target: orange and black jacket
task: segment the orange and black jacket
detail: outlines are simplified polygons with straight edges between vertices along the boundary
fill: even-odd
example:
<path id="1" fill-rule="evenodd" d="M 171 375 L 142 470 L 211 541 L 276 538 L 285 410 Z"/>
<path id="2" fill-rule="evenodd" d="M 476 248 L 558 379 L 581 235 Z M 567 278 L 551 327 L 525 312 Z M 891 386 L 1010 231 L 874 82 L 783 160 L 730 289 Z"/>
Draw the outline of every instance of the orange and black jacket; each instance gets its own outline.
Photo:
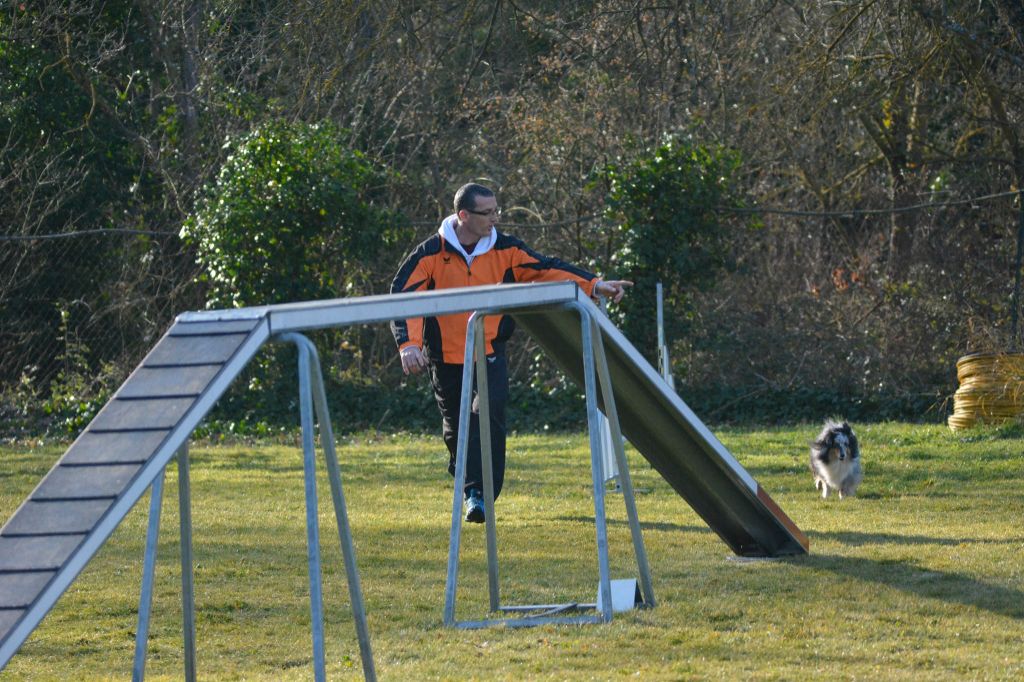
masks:
<path id="1" fill-rule="evenodd" d="M 473 258 L 471 267 L 461 252 L 437 233 L 420 244 L 402 264 L 392 283 L 391 293 L 399 293 L 507 283 L 558 281 L 576 281 L 587 295 L 593 295 L 593 288 L 599 280 L 597 276 L 558 259 L 546 257 L 530 249 L 518 238 L 497 232 L 497 239 L 490 250 Z M 400 351 L 409 346 L 423 347 L 430 361 L 463 364 L 467 328 L 470 312 L 442 316 L 397 320 L 390 324 Z M 493 353 L 495 344 L 504 345 L 514 330 L 514 321 L 506 316 L 488 316 L 484 322 L 487 354 Z"/>

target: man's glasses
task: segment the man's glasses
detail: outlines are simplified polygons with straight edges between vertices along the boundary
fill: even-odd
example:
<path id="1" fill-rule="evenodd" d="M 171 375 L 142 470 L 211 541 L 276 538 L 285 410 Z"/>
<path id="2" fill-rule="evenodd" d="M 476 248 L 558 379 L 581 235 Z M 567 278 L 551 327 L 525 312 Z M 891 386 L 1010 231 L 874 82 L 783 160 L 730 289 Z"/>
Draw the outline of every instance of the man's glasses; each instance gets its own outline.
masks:
<path id="1" fill-rule="evenodd" d="M 502 213 L 500 208 L 494 208 L 487 211 L 479 211 L 471 209 L 464 209 L 467 211 L 475 215 L 500 218 Z"/>

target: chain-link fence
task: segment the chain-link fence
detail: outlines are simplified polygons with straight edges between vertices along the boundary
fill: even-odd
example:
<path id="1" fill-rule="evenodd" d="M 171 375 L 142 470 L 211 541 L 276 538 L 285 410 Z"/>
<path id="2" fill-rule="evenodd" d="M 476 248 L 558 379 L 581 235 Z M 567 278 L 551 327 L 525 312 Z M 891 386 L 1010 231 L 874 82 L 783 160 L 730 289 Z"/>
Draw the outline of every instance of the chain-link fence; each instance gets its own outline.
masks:
<path id="1" fill-rule="evenodd" d="M 913 398 L 882 414 L 892 417 L 921 414 L 923 402 L 935 402 L 955 390 L 952 367 L 961 354 L 982 350 L 1018 350 L 1020 337 L 1019 308 L 1024 216 L 1014 192 L 912 208 L 921 213 L 911 263 L 912 278 L 895 284 L 882 273 L 886 212 L 868 210 L 834 214 L 758 209 L 766 213 L 766 229 L 737 236 L 736 251 L 756 255 L 711 290 L 693 296 L 697 314 L 683 332 L 672 333 L 674 369 L 693 403 L 717 419 L 739 414 L 758 419 L 799 418 L 808 411 L 803 394 L 847 399 L 830 410 L 850 415 L 851 400 L 870 406 L 893 395 Z M 203 308 L 205 301 L 200 266 L 177 234 L 108 229 L 62 234 L 0 236 L 0 439 L 48 433 L 71 435 L 85 424 L 182 311 Z M 353 425 L 409 427 L 431 409 L 422 386 L 406 386 L 385 324 L 321 339 L 328 382 L 338 392 L 337 409 Z M 518 409 L 539 413 L 543 425 L 551 422 L 551 394 L 572 392 L 526 338 L 510 358 L 517 386 L 524 386 Z M 227 400 L 229 420 L 245 420 L 285 404 L 294 394 L 292 387 L 278 395 L 258 372 Z M 572 258 L 582 251 L 546 232 L 557 224 L 506 226 L 543 250 Z M 375 293 L 386 288 L 391 272 L 386 266 L 375 277 Z M 418 237 L 434 225 L 415 223 Z M 654 293 L 633 290 L 632 300 Z"/>
<path id="2" fill-rule="evenodd" d="M 40 235 L 0 235 L 0 439 L 47 434 L 69 438 L 85 425 L 164 333 L 178 313 L 205 307 L 205 288 L 194 252 L 174 233 L 107 229 Z M 376 396 L 382 381 L 397 389 L 402 379 L 388 325 L 377 325 L 371 329 L 355 329 L 327 338 L 314 335 L 320 344 L 329 386 L 340 394 L 336 411 L 353 424 L 373 427 L 401 416 L 401 427 L 417 424 L 424 418 L 425 385 L 403 392 L 396 404 Z M 277 386 L 259 366 L 246 374 L 224 401 L 227 421 L 265 418 L 276 407 L 286 408 L 294 388 Z M 416 222 L 409 225 L 421 233 L 434 230 L 435 222 Z M 563 223 L 522 226 L 533 230 L 562 227 Z M 391 270 L 378 276 L 378 287 L 390 282 Z M 526 374 L 527 360 L 515 364 Z"/>
<path id="3" fill-rule="evenodd" d="M 104 388 L 116 387 L 162 334 L 179 311 L 202 306 L 194 259 L 177 235 L 125 230 L 95 230 L 76 233 L 26 237 L 0 236 L 0 435 L 18 435 L 41 417 L 56 417 L 63 407 L 56 405 L 105 393 Z"/>

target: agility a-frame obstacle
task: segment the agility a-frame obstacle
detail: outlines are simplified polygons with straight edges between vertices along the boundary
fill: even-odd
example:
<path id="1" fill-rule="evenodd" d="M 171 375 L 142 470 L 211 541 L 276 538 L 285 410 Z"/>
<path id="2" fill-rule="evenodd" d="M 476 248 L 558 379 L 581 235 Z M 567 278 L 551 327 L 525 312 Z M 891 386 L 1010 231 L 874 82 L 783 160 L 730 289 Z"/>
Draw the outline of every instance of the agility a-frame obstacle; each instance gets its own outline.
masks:
<path id="1" fill-rule="evenodd" d="M 622 433 L 737 554 L 762 556 L 807 552 L 806 538 L 607 319 L 572 283 L 494 286 L 183 314 L 0 530 L 0 666 L 1 670 L 145 492 L 157 483 L 161 495 L 164 468 L 178 456 L 182 528 L 183 563 L 191 564 L 187 456 L 187 438 L 263 344 L 273 340 L 293 342 L 299 347 L 304 456 L 308 473 L 313 467 L 313 413 L 316 409 L 348 576 L 354 616 L 362 603 L 320 373 L 312 346 L 300 336 L 303 331 L 481 310 L 509 314 L 541 344 L 567 374 L 587 387 L 588 414 L 598 405 L 610 415 L 615 401 Z M 320 559 L 313 519 L 307 522 L 315 676 L 324 678 L 322 620 L 318 614 Z M 148 615 L 158 515 L 151 516 L 145 575 L 140 602 L 140 632 Z M 191 586 L 184 583 L 186 676 L 195 675 Z M 365 677 L 372 679 L 375 673 L 365 625 L 357 623 Z M 454 571 L 449 571 L 450 588 L 446 593 L 446 619 L 454 623 Z M 594 380 L 594 362 L 580 362 L 588 351 L 606 358 L 597 364 L 600 383 Z M 307 475 L 307 510 L 315 504 L 315 488 Z M 602 341 L 591 345 L 587 334 Z M 135 658 L 145 662 L 144 649 Z"/>

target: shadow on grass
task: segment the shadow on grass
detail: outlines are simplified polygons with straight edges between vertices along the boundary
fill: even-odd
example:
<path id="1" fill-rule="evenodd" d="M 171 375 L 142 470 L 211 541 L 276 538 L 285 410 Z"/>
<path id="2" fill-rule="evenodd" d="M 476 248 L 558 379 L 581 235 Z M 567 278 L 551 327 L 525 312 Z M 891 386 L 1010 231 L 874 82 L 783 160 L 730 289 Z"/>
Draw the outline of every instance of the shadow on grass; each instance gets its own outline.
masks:
<path id="1" fill-rule="evenodd" d="M 640 521 L 641 530 L 647 530 L 673 532 L 677 531 L 703 533 L 712 533 L 712 530 L 706 526 L 697 526 L 658 522 L 646 522 Z M 595 524 L 594 516 L 582 515 L 574 516 L 560 516 L 555 520 L 577 523 Z M 628 526 L 628 521 L 623 519 L 608 519 L 606 523 L 610 526 Z"/>
<path id="2" fill-rule="evenodd" d="M 816 532 L 808 531 L 812 539 L 816 536 L 832 539 L 851 546 L 860 546 L 876 544 L 931 545 L 954 546 L 962 544 L 1024 544 L 1024 537 L 984 538 L 963 537 L 959 538 L 947 538 L 917 535 L 912 535 L 889 533 L 866 533 L 851 531 Z"/>
<path id="3" fill-rule="evenodd" d="M 825 570 L 856 580 L 875 583 L 918 596 L 976 608 L 1024 621 L 1024 592 L 1004 586 L 987 583 L 965 574 L 925 568 L 905 560 L 875 560 L 855 557 L 817 554 L 798 558 L 784 558 L 783 561 L 815 569 Z"/>
<path id="4" fill-rule="evenodd" d="M 190 452 L 190 460 L 194 467 L 206 467 L 216 470 L 254 471 L 272 473 L 280 473 L 301 472 L 303 468 L 303 455 L 302 450 L 298 449 L 293 461 L 283 460 L 280 456 L 266 452 L 257 447 L 250 449 L 239 448 L 227 450 L 223 453 L 210 454 L 197 449 Z M 317 456 L 322 457 L 318 449 Z"/>

